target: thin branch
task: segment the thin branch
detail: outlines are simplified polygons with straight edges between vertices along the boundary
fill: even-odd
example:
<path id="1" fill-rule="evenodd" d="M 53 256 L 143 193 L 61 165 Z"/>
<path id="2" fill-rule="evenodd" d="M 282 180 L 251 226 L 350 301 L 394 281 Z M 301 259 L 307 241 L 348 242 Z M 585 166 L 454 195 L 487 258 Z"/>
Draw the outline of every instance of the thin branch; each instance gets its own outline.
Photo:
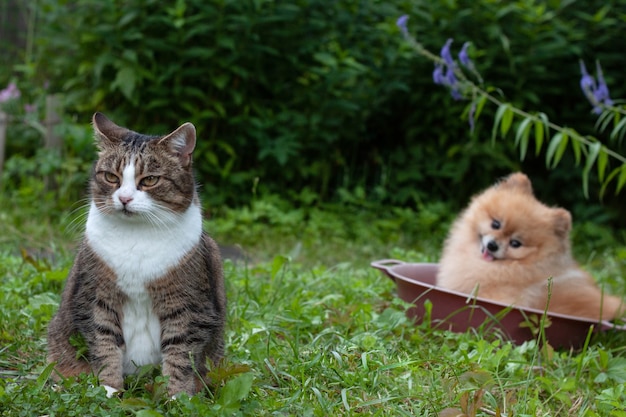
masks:
<path id="1" fill-rule="evenodd" d="M 596 142 L 588 137 L 580 135 L 578 132 L 570 128 L 565 128 L 552 122 L 548 122 L 547 126 L 554 130 L 561 133 L 567 133 L 572 138 L 588 146 L 590 146 Z M 468 80 L 472 87 L 472 91 L 483 96 L 488 100 L 497 106 L 501 106 L 508 103 L 503 102 Z M 529 118 L 534 121 L 543 122 L 539 117 L 513 106 L 509 106 L 509 107 L 513 113 L 525 118 Z M 620 154 L 603 145 L 602 146 L 602 151 L 621 162 L 622 164 L 626 164 L 626 158 Z"/>
<path id="2" fill-rule="evenodd" d="M 498 107 L 507 104 L 513 113 L 524 118 L 529 118 L 536 122 L 546 123 L 541 118 L 504 102 L 491 95 L 480 86 L 468 78 L 458 65 L 450 66 L 445 60 L 429 51 L 424 46 L 408 33 L 406 26 L 406 19 L 402 25 L 398 24 L 407 43 L 420 55 L 428 59 L 437 65 L 446 66 L 453 70 L 455 75 L 461 84 L 462 90 L 466 92 L 471 91 L 471 95 L 473 100 L 479 95 L 484 97 Z M 555 131 L 566 134 L 573 139 L 587 146 L 591 146 L 599 141 L 589 136 L 583 136 L 573 129 L 563 127 L 552 122 L 548 121 L 547 126 Z M 602 144 L 601 151 L 625 165 L 626 163 L 626 157 L 614 151 Z M 626 110 L 618 107 L 599 104 L 600 107 L 605 108 L 626 116 Z"/>

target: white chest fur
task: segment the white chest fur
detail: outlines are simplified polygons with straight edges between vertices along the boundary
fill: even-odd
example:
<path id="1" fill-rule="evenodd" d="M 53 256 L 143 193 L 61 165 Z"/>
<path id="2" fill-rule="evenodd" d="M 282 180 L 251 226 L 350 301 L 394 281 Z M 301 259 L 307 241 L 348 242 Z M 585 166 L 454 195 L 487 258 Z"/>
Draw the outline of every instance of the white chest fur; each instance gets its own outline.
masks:
<path id="1" fill-rule="evenodd" d="M 162 357 L 160 347 L 160 323 L 153 310 L 151 301 L 147 293 L 136 295 L 136 298 L 131 299 L 124 305 L 123 312 L 122 328 L 126 347 L 123 362 L 124 374 L 134 373 L 137 369 L 137 367 L 148 364 L 160 364 Z"/>
<path id="2" fill-rule="evenodd" d="M 169 217 L 167 222 L 156 225 L 137 219 L 127 219 L 121 216 L 101 214 L 92 201 L 86 225 L 86 236 L 90 245 L 95 252 L 116 274 L 118 287 L 130 298 L 123 307 L 122 327 L 126 348 L 124 359 L 124 373 L 133 373 L 137 366 L 161 362 L 160 341 L 160 323 L 153 310 L 152 303 L 146 289 L 147 283 L 164 275 L 166 271 L 178 264 L 183 257 L 199 242 L 202 231 L 202 221 L 200 209 L 197 205 L 193 205 L 184 213 Z"/>
<path id="3" fill-rule="evenodd" d="M 119 287 L 129 296 L 145 290 L 145 284 L 164 275 L 167 270 L 173 267 L 199 242 L 202 231 L 202 220 L 199 206 L 192 204 L 186 212 L 172 217 L 165 222 L 156 225 L 145 221 L 128 220 L 120 216 L 101 214 L 92 201 L 86 225 L 86 236 L 91 247 L 95 252 L 116 274 Z"/>

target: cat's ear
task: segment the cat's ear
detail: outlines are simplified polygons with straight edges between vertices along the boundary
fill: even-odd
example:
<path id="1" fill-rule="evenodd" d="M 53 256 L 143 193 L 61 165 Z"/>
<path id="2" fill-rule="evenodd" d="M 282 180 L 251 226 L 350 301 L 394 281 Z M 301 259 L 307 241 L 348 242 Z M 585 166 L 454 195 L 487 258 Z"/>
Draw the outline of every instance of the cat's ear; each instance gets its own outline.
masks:
<path id="1" fill-rule="evenodd" d="M 102 148 L 103 146 L 112 145 L 117 145 L 129 131 L 128 129 L 119 126 L 110 120 L 103 114 L 97 111 L 93 116 L 93 125 L 97 141 L 97 145 Z"/>
<path id="2" fill-rule="evenodd" d="M 164 145 L 173 154 L 179 157 L 181 165 L 184 167 L 188 166 L 191 162 L 191 156 L 196 144 L 196 129 L 192 123 L 187 122 L 182 125 L 173 132 L 159 140 L 159 145 Z"/>

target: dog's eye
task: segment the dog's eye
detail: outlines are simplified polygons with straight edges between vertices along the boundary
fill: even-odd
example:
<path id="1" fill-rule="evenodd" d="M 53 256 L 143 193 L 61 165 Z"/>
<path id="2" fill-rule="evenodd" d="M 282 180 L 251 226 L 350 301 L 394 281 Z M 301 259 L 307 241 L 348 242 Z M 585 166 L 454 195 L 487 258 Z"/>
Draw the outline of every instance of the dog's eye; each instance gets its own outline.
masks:
<path id="1" fill-rule="evenodd" d="M 518 248 L 522 246 L 522 244 L 519 240 L 513 239 L 510 242 L 510 246 L 513 248 Z"/>
<path id="2" fill-rule="evenodd" d="M 491 224 L 492 229 L 497 230 L 499 230 L 501 226 L 501 225 L 500 221 L 497 220 L 493 220 Z"/>

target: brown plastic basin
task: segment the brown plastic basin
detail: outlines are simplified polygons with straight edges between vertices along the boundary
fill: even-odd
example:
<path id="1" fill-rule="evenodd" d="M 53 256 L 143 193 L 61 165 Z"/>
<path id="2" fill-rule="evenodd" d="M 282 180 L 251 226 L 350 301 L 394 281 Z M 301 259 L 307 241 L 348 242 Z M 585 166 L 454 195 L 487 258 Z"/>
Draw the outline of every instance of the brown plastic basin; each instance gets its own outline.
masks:
<path id="1" fill-rule="evenodd" d="M 584 318 L 548 312 L 544 317 L 544 311 L 530 308 L 513 307 L 490 300 L 442 288 L 436 287 L 436 277 L 438 265 L 433 263 L 407 263 L 398 260 L 386 259 L 372 262 L 371 266 L 383 272 L 396 283 L 398 296 L 403 300 L 415 305 L 407 310 L 407 315 L 420 323 L 430 316 L 431 326 L 456 332 L 465 332 L 471 329 L 480 329 L 484 332 L 500 332 L 504 338 L 518 344 L 537 338 L 540 333 L 540 328 L 544 329 L 545 338 L 551 346 L 565 348 L 578 348 L 582 347 L 590 331 L 626 330 L 626 326 L 619 326 L 607 321 L 596 321 Z M 427 308 L 425 303 L 429 299 L 432 308 Z"/>

